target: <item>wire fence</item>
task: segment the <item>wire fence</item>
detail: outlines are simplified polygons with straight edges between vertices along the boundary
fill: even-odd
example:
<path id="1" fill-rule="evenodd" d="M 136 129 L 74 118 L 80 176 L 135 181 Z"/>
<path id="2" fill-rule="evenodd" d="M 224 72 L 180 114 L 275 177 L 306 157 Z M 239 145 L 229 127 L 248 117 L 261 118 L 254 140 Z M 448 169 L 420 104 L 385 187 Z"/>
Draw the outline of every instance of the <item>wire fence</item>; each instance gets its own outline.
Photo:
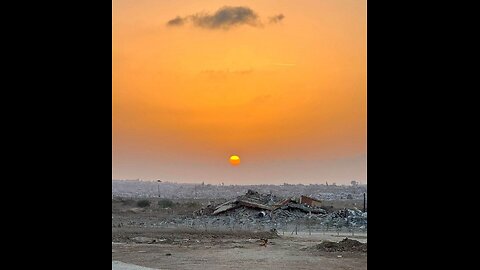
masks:
<path id="1" fill-rule="evenodd" d="M 311 220 L 298 220 L 283 222 L 258 223 L 252 222 L 240 222 L 233 220 L 229 223 L 216 223 L 212 220 L 205 219 L 201 220 L 192 219 L 192 220 L 180 223 L 178 222 L 142 223 L 112 224 L 113 227 L 120 227 L 124 226 L 129 227 L 144 227 L 168 229 L 181 229 L 199 231 L 275 231 L 280 235 L 294 235 L 303 234 L 301 235 L 324 234 L 349 235 L 355 236 L 355 234 L 367 236 L 367 228 L 366 224 L 362 226 L 354 226 L 347 224 L 344 226 L 326 225 L 326 224 Z"/>

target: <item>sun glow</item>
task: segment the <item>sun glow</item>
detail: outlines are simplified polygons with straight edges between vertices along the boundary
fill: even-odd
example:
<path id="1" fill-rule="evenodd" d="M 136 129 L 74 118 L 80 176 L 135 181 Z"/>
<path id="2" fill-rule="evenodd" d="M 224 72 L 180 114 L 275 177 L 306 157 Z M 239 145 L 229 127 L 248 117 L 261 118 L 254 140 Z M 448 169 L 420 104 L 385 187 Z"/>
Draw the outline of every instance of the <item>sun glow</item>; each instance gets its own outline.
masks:
<path id="1" fill-rule="evenodd" d="M 240 164 L 240 160 L 239 156 L 235 155 L 233 155 L 231 156 L 229 162 L 230 160 L 231 165 L 238 165 Z"/>

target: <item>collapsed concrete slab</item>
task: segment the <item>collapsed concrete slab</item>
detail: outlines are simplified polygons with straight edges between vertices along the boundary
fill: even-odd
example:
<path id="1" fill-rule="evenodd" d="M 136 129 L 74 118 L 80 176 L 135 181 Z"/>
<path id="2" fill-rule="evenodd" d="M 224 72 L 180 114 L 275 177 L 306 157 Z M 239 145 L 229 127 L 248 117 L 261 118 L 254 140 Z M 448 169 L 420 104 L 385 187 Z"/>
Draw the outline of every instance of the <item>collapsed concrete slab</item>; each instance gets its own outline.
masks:
<path id="1" fill-rule="evenodd" d="M 219 206 L 216 207 L 212 214 L 212 215 L 216 215 L 223 212 L 234 209 L 240 206 L 237 201 L 238 200 L 232 200 L 219 205 Z"/>
<path id="2" fill-rule="evenodd" d="M 326 214 L 325 210 L 317 206 L 311 204 L 303 203 L 299 203 L 291 198 L 286 199 L 282 200 L 271 194 L 261 194 L 257 192 L 252 190 L 248 190 L 246 194 L 238 197 L 234 199 L 221 204 L 215 207 L 211 215 L 216 215 L 230 211 L 240 207 L 244 207 L 253 209 L 257 209 L 259 211 L 270 211 L 270 213 L 277 211 L 299 210 L 305 213 L 314 214 Z M 309 197 L 304 196 L 304 201 Z M 314 201 L 312 199 L 310 202 Z"/>
<path id="3" fill-rule="evenodd" d="M 252 190 L 248 190 L 246 194 L 238 197 L 235 199 L 226 202 L 217 206 L 212 214 L 215 215 L 241 207 L 246 207 L 255 209 L 266 210 L 271 211 L 275 209 L 273 205 L 277 202 L 273 195 L 267 194 L 261 194 L 257 192 Z"/>

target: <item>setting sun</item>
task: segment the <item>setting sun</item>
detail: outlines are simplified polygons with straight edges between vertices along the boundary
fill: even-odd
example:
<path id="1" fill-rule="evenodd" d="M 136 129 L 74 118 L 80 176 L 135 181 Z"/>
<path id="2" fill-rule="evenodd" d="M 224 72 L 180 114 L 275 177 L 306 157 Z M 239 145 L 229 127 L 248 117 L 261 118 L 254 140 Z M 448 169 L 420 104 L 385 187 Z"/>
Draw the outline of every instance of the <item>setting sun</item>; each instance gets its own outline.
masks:
<path id="1" fill-rule="evenodd" d="M 233 155 L 229 158 L 231 159 L 229 160 L 231 164 L 235 166 L 235 165 L 239 165 L 240 164 L 240 160 L 239 156 L 235 155 Z"/>

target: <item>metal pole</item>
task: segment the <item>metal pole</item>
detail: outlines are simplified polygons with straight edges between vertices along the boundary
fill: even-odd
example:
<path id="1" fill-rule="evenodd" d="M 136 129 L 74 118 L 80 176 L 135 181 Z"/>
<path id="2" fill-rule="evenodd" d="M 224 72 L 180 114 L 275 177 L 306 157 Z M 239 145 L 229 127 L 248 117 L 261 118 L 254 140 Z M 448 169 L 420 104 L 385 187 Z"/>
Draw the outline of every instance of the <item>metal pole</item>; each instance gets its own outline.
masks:
<path id="1" fill-rule="evenodd" d="M 364 192 L 364 199 L 363 208 L 363 212 L 367 211 L 366 210 L 366 195 Z"/>

